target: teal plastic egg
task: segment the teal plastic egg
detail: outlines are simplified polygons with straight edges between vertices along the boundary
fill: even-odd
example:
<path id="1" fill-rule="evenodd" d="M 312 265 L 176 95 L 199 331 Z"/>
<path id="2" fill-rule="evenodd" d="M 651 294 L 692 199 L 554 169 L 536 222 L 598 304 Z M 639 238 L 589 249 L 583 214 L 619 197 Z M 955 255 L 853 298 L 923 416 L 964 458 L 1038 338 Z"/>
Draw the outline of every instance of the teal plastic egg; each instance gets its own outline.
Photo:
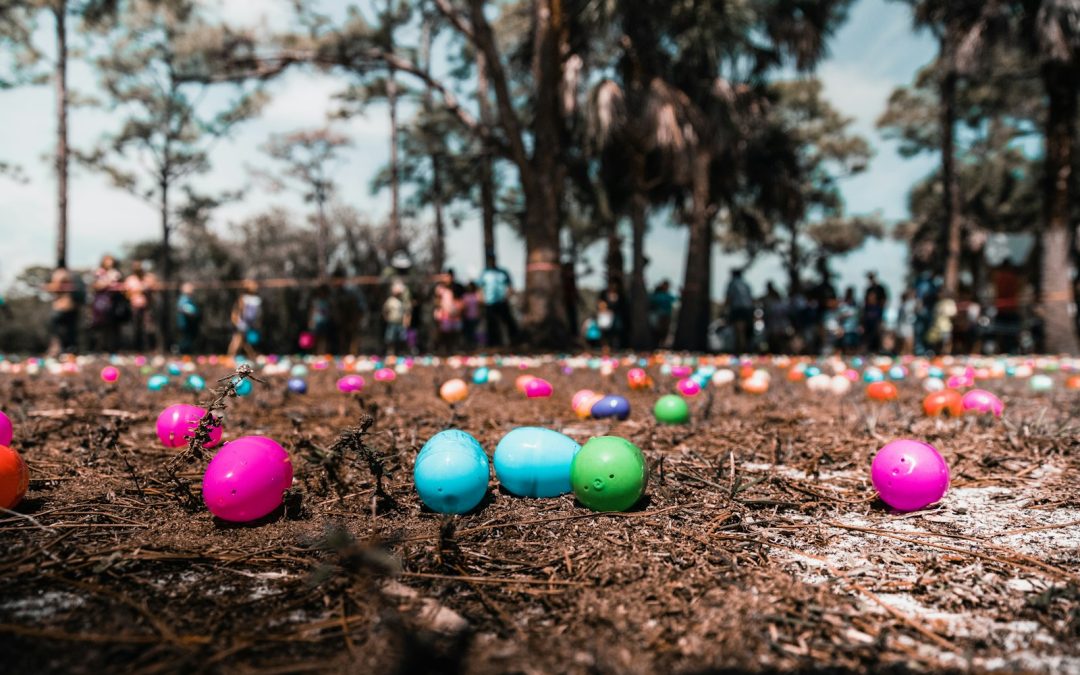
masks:
<path id="1" fill-rule="evenodd" d="M 521 427 L 512 430 L 499 441 L 494 454 L 494 467 L 496 475 L 503 487 L 515 495 L 530 497 L 554 497 L 571 491 L 570 467 L 574 457 L 581 446 L 568 436 L 549 429 L 537 427 Z"/>
<path id="2" fill-rule="evenodd" d="M 452 429 L 440 432 L 429 439 L 417 456 L 414 466 L 414 482 L 421 501 L 431 510 L 441 513 L 465 513 L 476 507 L 483 499 L 487 491 L 490 471 L 488 458 L 479 442 L 469 434 L 463 431 Z"/>

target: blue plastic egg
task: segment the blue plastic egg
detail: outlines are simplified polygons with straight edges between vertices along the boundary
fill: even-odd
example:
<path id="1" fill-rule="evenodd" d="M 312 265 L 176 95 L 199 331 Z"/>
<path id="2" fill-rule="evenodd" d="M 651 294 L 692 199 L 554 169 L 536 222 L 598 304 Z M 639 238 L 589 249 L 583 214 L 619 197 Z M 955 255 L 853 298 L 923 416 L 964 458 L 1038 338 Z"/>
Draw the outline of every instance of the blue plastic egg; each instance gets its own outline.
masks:
<path id="1" fill-rule="evenodd" d="M 940 379 L 944 379 L 945 375 L 943 369 L 939 367 L 935 366 L 931 366 L 926 373 L 928 377 Z"/>
<path id="2" fill-rule="evenodd" d="M 235 388 L 237 396 L 243 397 L 248 395 L 252 392 L 253 386 L 251 380 L 243 379 L 238 381 L 238 383 L 234 377 L 234 382 L 236 382 Z"/>
<path id="3" fill-rule="evenodd" d="M 427 441 L 417 456 L 414 467 L 414 482 L 421 501 L 429 508 L 439 513 L 465 513 L 476 507 L 483 499 L 487 491 L 490 474 L 488 458 L 479 442 L 469 434 L 463 431 L 452 429 L 439 432 Z"/>
<path id="4" fill-rule="evenodd" d="M 299 377 L 293 377 L 288 380 L 287 385 L 288 391 L 297 394 L 306 394 L 308 390 L 308 386 L 305 380 Z"/>
<path id="5" fill-rule="evenodd" d="M 821 369 L 816 366 L 807 366 L 803 371 L 807 379 L 821 373 Z"/>
<path id="6" fill-rule="evenodd" d="M 472 377 L 473 383 L 480 385 L 486 384 L 489 379 L 490 370 L 486 367 L 480 367 L 475 370 Z"/>
<path id="7" fill-rule="evenodd" d="M 540 498 L 557 496 L 571 491 L 570 469 L 573 458 L 580 448 L 579 444 L 569 437 L 553 430 L 537 427 L 519 427 L 506 434 L 497 445 L 494 455 L 494 466 L 496 475 L 503 487 L 515 495 Z"/>
<path id="8" fill-rule="evenodd" d="M 875 367 L 870 367 L 865 370 L 863 374 L 863 381 L 866 383 L 871 383 L 884 380 L 884 375 L 881 370 Z"/>
<path id="9" fill-rule="evenodd" d="M 200 392 L 204 390 L 206 385 L 204 378 L 196 374 L 190 374 L 186 380 L 185 384 L 186 388 L 196 392 Z"/>
<path id="10" fill-rule="evenodd" d="M 174 362 L 167 365 L 167 371 L 169 375 L 176 376 L 181 374 L 182 368 L 180 364 Z"/>
<path id="11" fill-rule="evenodd" d="M 169 384 L 169 378 L 165 375 L 157 374 L 150 377 L 147 382 L 147 388 L 151 391 L 160 391 Z"/>
<path id="12" fill-rule="evenodd" d="M 890 368 L 888 372 L 889 378 L 893 380 L 903 380 L 906 375 L 905 369 L 901 366 L 897 365 Z"/>
<path id="13" fill-rule="evenodd" d="M 596 419 L 600 419 L 614 417 L 620 420 L 624 420 L 628 418 L 630 414 L 630 404 L 628 400 L 621 396 L 613 395 L 609 395 L 604 397 L 594 404 L 590 411 L 591 416 Z"/>
<path id="14" fill-rule="evenodd" d="M 302 378 L 308 376 L 309 371 L 306 365 L 300 364 L 296 364 L 291 368 L 290 375 L 294 378 Z"/>

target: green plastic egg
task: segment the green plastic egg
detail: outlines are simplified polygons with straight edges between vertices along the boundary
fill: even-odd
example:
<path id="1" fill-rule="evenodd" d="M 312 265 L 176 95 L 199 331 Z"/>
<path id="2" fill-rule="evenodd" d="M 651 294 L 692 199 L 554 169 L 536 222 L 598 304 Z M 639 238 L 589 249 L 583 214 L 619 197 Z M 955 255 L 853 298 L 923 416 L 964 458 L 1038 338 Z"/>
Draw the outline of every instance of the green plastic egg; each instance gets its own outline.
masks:
<path id="1" fill-rule="evenodd" d="M 671 394 L 660 397 L 657 401 L 654 408 L 654 414 L 658 422 L 665 424 L 684 424 L 689 421 L 690 413 L 688 404 L 683 397 L 676 395 Z"/>
<path id="2" fill-rule="evenodd" d="M 647 481 L 647 466 L 641 450 L 626 439 L 612 436 L 593 437 L 576 454 L 571 465 L 571 482 L 575 495 L 581 503 L 595 511 L 626 511 L 635 505 L 644 493 Z"/>

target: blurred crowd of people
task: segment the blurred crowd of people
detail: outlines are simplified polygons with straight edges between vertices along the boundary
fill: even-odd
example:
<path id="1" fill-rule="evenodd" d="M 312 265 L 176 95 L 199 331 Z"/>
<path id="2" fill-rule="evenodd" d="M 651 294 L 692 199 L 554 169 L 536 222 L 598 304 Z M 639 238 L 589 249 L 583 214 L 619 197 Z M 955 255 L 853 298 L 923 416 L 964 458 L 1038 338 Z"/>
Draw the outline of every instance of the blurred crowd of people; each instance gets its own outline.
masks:
<path id="1" fill-rule="evenodd" d="M 1027 351 L 1040 348 L 1041 324 L 1022 299 L 1022 276 L 1017 269 L 999 268 L 992 274 L 993 301 L 980 303 L 970 292 L 959 297 L 944 291 L 940 280 L 923 271 L 896 299 L 872 271 L 867 273 L 865 288 L 837 290 L 826 265 L 820 265 L 816 284 L 802 284 L 785 295 L 769 280 L 762 296 L 755 296 L 741 269 L 732 270 L 717 318 L 709 327 L 709 349 L 716 352 L 821 354 L 886 353 L 940 354 L 988 351 Z M 446 354 L 519 345 L 520 340 L 511 275 L 488 254 L 484 269 L 472 279 L 461 280 L 451 268 L 433 278 L 415 276 L 407 265 L 389 266 L 377 283 L 365 287 L 324 281 L 301 295 L 300 310 L 287 312 L 298 325 L 283 329 L 295 350 L 316 353 L 376 350 L 398 354 L 428 351 Z M 207 292 L 189 282 L 181 284 L 170 300 L 172 314 L 166 318 L 164 286 L 137 259 L 125 267 L 108 254 L 91 274 L 77 275 L 63 268 L 55 270 L 46 289 L 52 293 L 51 352 L 76 352 L 80 347 L 99 352 L 170 350 L 189 355 L 206 347 L 203 305 Z M 652 349 L 670 347 L 678 299 L 667 279 L 648 292 L 647 330 L 633 330 L 628 297 L 621 283 L 613 282 L 586 301 L 580 297 L 575 284 L 565 284 L 567 311 L 572 323 L 580 326 L 577 344 L 602 351 L 632 348 L 631 334 Z M 267 348 L 265 289 L 252 279 L 232 284 L 227 353 L 252 355 Z M 172 320 L 176 328 L 174 344 L 163 345 L 162 317 Z M 220 325 L 211 328 L 219 345 L 225 338 Z M 581 308 L 586 308 L 584 321 L 577 323 Z"/>

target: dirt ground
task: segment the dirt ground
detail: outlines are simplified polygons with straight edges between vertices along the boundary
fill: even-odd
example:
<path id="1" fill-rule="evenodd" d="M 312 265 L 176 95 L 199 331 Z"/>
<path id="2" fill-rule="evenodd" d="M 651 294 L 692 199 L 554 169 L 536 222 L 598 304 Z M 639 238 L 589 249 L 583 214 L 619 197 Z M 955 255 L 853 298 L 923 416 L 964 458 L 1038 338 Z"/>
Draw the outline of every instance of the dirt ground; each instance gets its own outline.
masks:
<path id="1" fill-rule="evenodd" d="M 567 375 L 554 362 L 532 370 L 556 385 L 551 400 L 528 400 L 512 388 L 517 369 L 503 368 L 504 382 L 477 388 L 454 411 L 435 396 L 438 383 L 469 370 L 420 366 L 389 385 L 371 381 L 359 397 L 337 393 L 333 370 L 311 372 L 308 395 L 288 395 L 284 376 L 267 377 L 249 397 L 227 400 L 226 439 L 255 433 L 277 438 L 292 455 L 297 477 L 284 509 L 257 523 L 234 526 L 214 519 L 201 504 L 199 485 L 209 455 L 168 468 L 178 452 L 160 446 L 153 425 L 167 404 L 210 399 L 177 389 L 149 393 L 138 369 L 126 366 L 116 387 L 99 382 L 100 361 L 70 375 L 0 375 L 0 406 L 16 423 L 15 443 L 32 468 L 31 492 L 15 513 L 0 513 L 0 670 L 7 672 L 100 672 L 617 673 L 826 670 L 1080 672 L 1080 445 L 1076 421 L 1080 392 L 1065 390 L 1059 373 L 1053 394 L 1033 395 L 1020 379 L 986 382 L 1007 403 L 1004 421 L 931 419 L 921 415 L 919 383 L 905 380 L 896 404 L 872 404 L 858 386 L 845 398 L 813 393 L 775 368 L 771 391 L 761 396 L 712 388 L 692 400 L 693 424 L 681 427 L 658 427 L 650 413 L 654 400 L 674 386 L 655 369 L 657 392 L 629 392 L 623 368 L 608 378 L 584 368 Z M 650 464 L 648 496 L 629 514 L 593 514 L 569 496 L 539 500 L 511 497 L 492 480 L 489 498 L 471 515 L 444 517 L 423 509 L 412 486 L 412 461 L 427 437 L 451 425 L 474 434 L 490 454 L 504 433 L 521 425 L 544 425 L 584 441 L 602 433 L 626 437 L 641 447 Z M 868 478 L 870 458 L 888 439 L 924 439 L 940 449 L 952 468 L 952 488 L 938 507 L 897 515 L 876 499 Z M 629 396 L 634 409 L 629 421 L 581 421 L 570 410 L 569 398 L 580 387 Z M 208 365 L 199 371 L 210 383 L 232 371 Z M 355 428 L 369 414 L 375 423 L 364 435 Z"/>

